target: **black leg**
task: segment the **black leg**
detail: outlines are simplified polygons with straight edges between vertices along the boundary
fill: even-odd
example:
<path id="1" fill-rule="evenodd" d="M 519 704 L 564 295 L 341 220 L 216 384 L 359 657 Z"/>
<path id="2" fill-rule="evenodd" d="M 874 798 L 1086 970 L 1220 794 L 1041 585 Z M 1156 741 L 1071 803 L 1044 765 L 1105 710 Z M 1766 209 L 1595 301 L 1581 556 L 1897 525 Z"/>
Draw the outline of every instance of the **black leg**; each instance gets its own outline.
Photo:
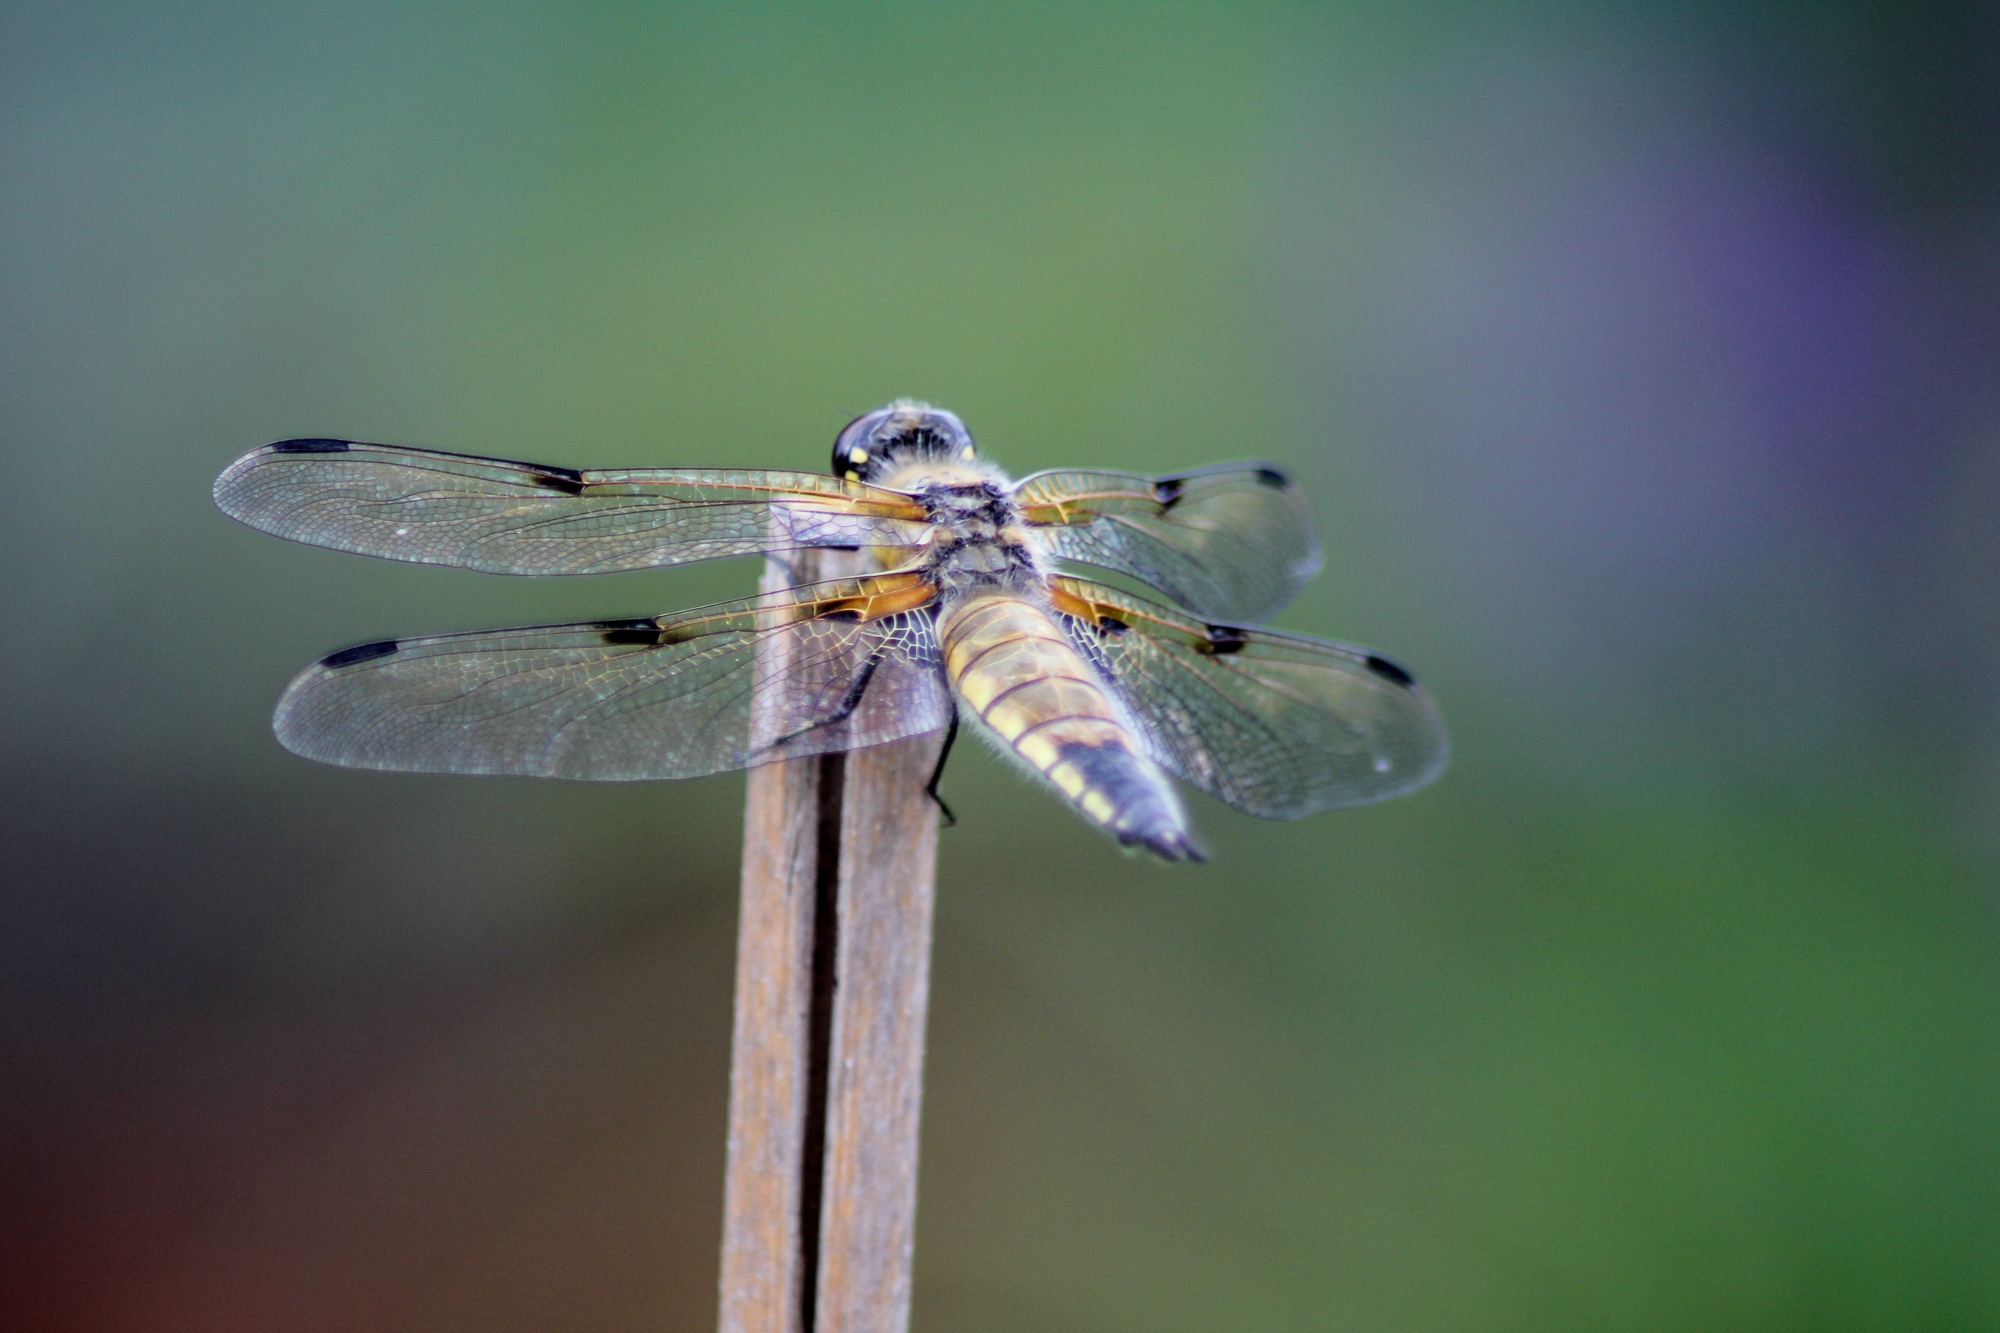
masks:
<path id="1" fill-rule="evenodd" d="M 856 711 L 882 658 L 882 650 L 878 649 L 863 666 L 834 714 L 774 741 L 769 748 L 776 749 L 814 731 L 846 721 Z"/>
<path id="2" fill-rule="evenodd" d="M 932 775 L 926 787 L 926 793 L 938 807 L 943 817 L 943 826 L 947 828 L 954 827 L 958 821 L 950 808 L 939 794 L 939 785 L 959 730 L 959 713 L 954 699 L 952 706 L 952 711 L 947 733 Z"/>

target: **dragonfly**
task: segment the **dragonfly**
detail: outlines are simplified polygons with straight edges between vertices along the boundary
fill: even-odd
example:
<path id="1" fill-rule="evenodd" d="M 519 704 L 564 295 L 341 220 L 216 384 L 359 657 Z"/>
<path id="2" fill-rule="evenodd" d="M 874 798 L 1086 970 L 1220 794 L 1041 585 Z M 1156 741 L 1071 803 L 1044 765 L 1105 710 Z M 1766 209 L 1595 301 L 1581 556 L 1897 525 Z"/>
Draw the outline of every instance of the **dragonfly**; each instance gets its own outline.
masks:
<path id="1" fill-rule="evenodd" d="M 614 781 L 688 778 L 946 732 L 929 791 L 949 820 L 937 787 L 962 719 L 1120 844 L 1175 861 L 1203 859 L 1170 775 L 1246 814 L 1283 820 L 1406 794 L 1430 783 L 1447 763 L 1447 733 L 1431 696 L 1401 664 L 1367 649 L 1263 627 L 1320 568 L 1320 551 L 1300 488 L 1281 467 L 1249 461 L 1160 476 L 1101 470 L 1045 470 L 1015 481 L 982 454 L 956 414 L 911 399 L 858 416 L 837 434 L 830 472 L 721 469 L 578 469 L 322 437 L 286 440 L 245 453 L 217 478 L 214 499 L 230 517 L 289 540 L 378 557 L 512 575 L 586 575 L 761 553 L 789 570 L 808 552 L 845 552 L 850 573 L 669 615 L 373 641 L 329 654 L 291 680 L 275 710 L 274 731 L 284 747 L 313 760 L 356 768 Z M 1158 600 L 1083 575 L 1090 568 L 1158 592 Z"/>

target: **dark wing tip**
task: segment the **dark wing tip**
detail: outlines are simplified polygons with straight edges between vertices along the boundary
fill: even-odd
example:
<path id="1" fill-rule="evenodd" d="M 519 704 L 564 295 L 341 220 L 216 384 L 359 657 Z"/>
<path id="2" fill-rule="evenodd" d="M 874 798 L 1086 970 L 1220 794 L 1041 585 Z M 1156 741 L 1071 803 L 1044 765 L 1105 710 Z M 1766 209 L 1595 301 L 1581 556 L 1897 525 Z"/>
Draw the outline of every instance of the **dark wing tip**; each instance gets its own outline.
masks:
<path id="1" fill-rule="evenodd" d="M 1364 657 L 1364 663 L 1368 669 L 1378 676 L 1405 689 L 1414 688 L 1416 681 L 1413 675 L 1400 665 L 1388 659 L 1371 654 Z"/>
<path id="2" fill-rule="evenodd" d="M 400 649 L 399 641 L 391 639 L 359 645 L 342 650 L 321 659 L 319 666 L 332 670 L 392 655 Z"/>
<path id="3" fill-rule="evenodd" d="M 273 453 L 335 453 L 349 451 L 353 442 L 345 440 L 326 438 L 299 438 L 275 442 L 268 446 L 266 451 Z"/>
<path id="4" fill-rule="evenodd" d="M 232 517 L 242 519 L 245 497 L 237 491 L 244 478 L 255 471 L 260 462 L 275 454 L 325 454 L 347 452 L 351 447 L 351 441 L 320 438 L 301 438 L 280 441 L 248 451 L 237 458 L 219 474 L 211 490 L 212 497 L 217 505 Z"/>

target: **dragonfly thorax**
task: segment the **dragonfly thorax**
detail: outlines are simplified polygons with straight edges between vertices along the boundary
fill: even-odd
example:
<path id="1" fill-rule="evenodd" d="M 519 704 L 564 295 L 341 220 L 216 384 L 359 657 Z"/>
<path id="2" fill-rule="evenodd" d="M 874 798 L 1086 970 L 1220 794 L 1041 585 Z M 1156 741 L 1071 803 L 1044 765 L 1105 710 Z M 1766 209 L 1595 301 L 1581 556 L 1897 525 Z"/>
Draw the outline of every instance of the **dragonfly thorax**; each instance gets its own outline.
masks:
<path id="1" fill-rule="evenodd" d="M 1026 528 L 1017 521 L 1017 510 L 1011 487 L 1003 481 L 991 479 L 967 482 L 931 481 L 915 491 L 925 506 L 935 533 L 926 548 L 926 565 L 933 580 L 947 594 L 983 587 L 1000 587 L 1023 591 L 1038 584 L 1041 574 L 1038 550 Z"/>

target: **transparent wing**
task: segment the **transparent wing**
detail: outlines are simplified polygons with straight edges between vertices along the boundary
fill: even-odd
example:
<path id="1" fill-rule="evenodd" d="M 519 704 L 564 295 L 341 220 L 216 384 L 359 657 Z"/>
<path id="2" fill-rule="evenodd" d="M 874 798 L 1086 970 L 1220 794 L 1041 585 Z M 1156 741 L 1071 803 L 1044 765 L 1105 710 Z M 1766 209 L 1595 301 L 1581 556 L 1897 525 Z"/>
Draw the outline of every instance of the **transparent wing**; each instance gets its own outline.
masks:
<path id="1" fill-rule="evenodd" d="M 284 746 L 312 760 L 358 768 L 623 780 L 693 777 L 788 758 L 867 746 L 938 729 L 949 719 L 948 697 L 929 608 L 936 590 L 916 575 L 900 573 L 824 583 L 667 617 L 438 636 L 364 645 L 333 654 L 296 677 L 278 704 L 273 727 Z"/>
<path id="2" fill-rule="evenodd" d="M 1039 528 L 1053 556 L 1133 576 L 1200 615 L 1257 622 L 1282 609 L 1319 568 L 1320 552 L 1303 494 L 1285 472 L 1267 464 L 1243 463 L 1156 478 L 1118 472 L 1050 471 L 1024 478 L 1015 491 L 1025 522 Z"/>
<path id="3" fill-rule="evenodd" d="M 820 547 L 899 546 L 918 542 L 927 530 L 922 507 L 906 495 L 818 474 L 777 471 L 699 470 L 575 470 L 433 451 L 335 440 L 291 440 L 250 451 L 225 470 L 214 485 L 215 502 L 228 514 L 258 529 L 304 543 L 401 560 L 520 575 L 580 574 L 639 569 L 734 555 Z"/>
<path id="4" fill-rule="evenodd" d="M 1362 649 L 1281 632 L 1209 623 L 1096 583 L 1060 577 L 1050 581 L 1051 597 L 1072 638 L 1112 681 L 1162 764 L 1186 781 L 1248 814 L 1284 819 L 1386 799 L 1423 787 L 1441 773 L 1449 753 L 1445 729 L 1433 701 L 1399 665 Z"/>

